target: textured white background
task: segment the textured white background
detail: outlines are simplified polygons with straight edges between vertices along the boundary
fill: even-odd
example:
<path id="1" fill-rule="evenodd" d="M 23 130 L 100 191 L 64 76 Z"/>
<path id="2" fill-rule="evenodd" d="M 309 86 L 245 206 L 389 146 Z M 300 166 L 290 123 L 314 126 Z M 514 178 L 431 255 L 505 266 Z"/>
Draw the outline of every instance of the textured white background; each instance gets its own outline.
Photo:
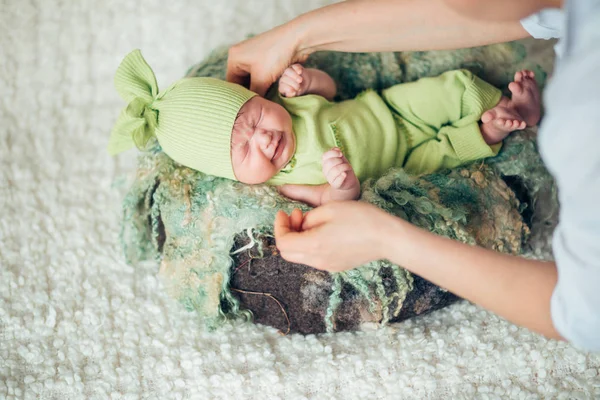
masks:
<path id="1" fill-rule="evenodd" d="M 465 302 L 432 315 L 375 332 L 326 336 L 279 336 L 274 330 L 248 324 L 231 324 L 214 333 L 204 333 L 193 316 L 167 297 L 156 278 L 156 265 L 148 264 L 134 268 L 124 264 L 118 242 L 120 201 L 124 191 L 112 183 L 133 170 L 134 152 L 113 160 L 105 152 L 109 131 L 122 104 L 112 86 L 112 76 L 121 58 L 133 48 L 140 47 L 157 74 L 161 88 L 182 75 L 190 65 L 202 59 L 213 47 L 238 41 L 248 33 L 263 31 L 301 12 L 326 4 L 328 0 L 118 0 L 0 0 L 0 398 L 78 399 L 137 398 L 154 399 L 280 399 L 511 398 L 600 398 L 599 358 L 575 350 L 568 345 L 540 338 Z"/>

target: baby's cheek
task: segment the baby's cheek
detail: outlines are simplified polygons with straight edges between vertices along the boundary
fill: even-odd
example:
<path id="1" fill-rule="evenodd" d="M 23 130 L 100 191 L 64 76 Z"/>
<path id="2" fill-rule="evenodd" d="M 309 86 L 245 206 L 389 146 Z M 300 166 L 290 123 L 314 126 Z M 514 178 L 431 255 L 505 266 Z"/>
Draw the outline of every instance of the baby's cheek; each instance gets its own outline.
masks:
<path id="1" fill-rule="evenodd" d="M 277 171 L 274 169 L 269 169 L 267 173 L 267 170 L 263 170 L 262 176 L 261 179 L 262 183 L 269 181 L 273 176 L 275 176 L 278 171 Z"/>

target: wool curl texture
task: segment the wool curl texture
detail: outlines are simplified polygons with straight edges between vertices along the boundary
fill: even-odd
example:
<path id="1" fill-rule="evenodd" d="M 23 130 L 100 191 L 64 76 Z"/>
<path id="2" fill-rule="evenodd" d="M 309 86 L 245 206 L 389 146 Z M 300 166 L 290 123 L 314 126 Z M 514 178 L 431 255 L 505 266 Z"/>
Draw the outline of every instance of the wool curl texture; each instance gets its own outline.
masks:
<path id="1" fill-rule="evenodd" d="M 123 203 L 122 242 L 127 261 L 132 264 L 151 258 L 160 261 L 160 273 L 171 295 L 178 299 L 186 309 L 197 312 L 209 327 L 216 327 L 227 318 L 252 318 L 230 290 L 234 237 L 244 231 L 250 243 L 236 253 L 256 245 L 260 254 L 261 237 L 272 235 L 272 222 L 278 209 L 289 213 L 294 208 L 309 210 L 308 206 L 283 198 L 274 188 L 264 185 L 251 186 L 201 173 L 176 164 L 155 144 L 151 150 L 140 155 L 136 178 Z M 526 215 L 536 234 L 557 209 L 555 184 L 542 163 L 536 148 L 535 130 L 529 130 L 508 137 L 499 156 L 464 167 L 425 176 L 410 176 L 400 169 L 391 170 L 384 177 L 363 183 L 361 201 L 369 202 L 428 231 L 470 244 L 483 246 L 507 253 L 536 257 L 541 251 L 528 245 L 529 230 L 521 217 Z M 353 97 L 365 89 L 381 90 L 394 84 L 437 75 L 446 70 L 465 67 L 504 90 L 517 69 L 534 69 L 539 84 L 543 87 L 548 71 L 542 65 L 528 65 L 526 56 L 531 42 L 526 41 L 455 51 L 352 54 L 320 52 L 309 60 L 307 66 L 323 69 L 337 82 L 339 100 Z M 333 317 L 342 300 L 340 295 L 343 284 L 349 284 L 373 307 L 378 303 L 383 310 L 382 325 L 399 314 L 404 299 L 413 287 L 413 277 L 407 270 L 384 261 L 375 261 L 352 270 L 334 274 L 325 323 L 328 331 L 333 331 Z M 208 76 L 225 79 L 227 49 L 219 49 L 188 71 L 187 76 Z M 398 291 L 387 296 L 380 272 L 383 268 L 391 268 Z M 540 212 L 535 208 L 537 196 L 552 196 L 551 209 Z M 515 190 L 528 201 L 520 202 L 515 195 Z"/>

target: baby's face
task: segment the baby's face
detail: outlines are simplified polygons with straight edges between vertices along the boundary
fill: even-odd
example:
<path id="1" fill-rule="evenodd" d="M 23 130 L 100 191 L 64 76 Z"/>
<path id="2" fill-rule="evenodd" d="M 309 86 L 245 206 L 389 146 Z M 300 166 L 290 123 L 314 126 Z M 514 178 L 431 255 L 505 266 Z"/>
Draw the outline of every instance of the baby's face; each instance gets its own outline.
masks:
<path id="1" fill-rule="evenodd" d="M 233 129 L 231 139 L 231 158 L 234 175 L 238 181 L 249 184 L 265 183 L 287 164 L 295 152 L 295 138 L 292 131 L 292 121 L 288 112 L 278 104 L 267 100 L 259 96 L 255 96 L 244 104 L 237 116 Z"/>

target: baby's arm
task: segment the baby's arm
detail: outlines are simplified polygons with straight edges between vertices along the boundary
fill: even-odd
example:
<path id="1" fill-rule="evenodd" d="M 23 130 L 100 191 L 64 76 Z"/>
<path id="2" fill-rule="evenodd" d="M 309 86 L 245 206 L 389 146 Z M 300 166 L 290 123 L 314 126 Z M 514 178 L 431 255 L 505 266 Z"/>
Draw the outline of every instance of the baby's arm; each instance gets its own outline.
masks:
<path id="1" fill-rule="evenodd" d="M 286 97 L 295 97 L 307 94 L 316 94 L 322 96 L 331 102 L 336 94 L 337 87 L 333 79 L 325 72 L 317 69 L 305 68 L 300 64 L 294 64 L 285 70 L 279 81 L 279 92 Z"/>
<path id="2" fill-rule="evenodd" d="M 351 166 L 339 149 L 335 148 L 323 154 L 323 172 L 329 183 L 316 186 L 308 185 L 284 185 L 279 188 L 280 193 L 294 200 L 301 201 L 316 207 L 332 201 L 357 200 L 360 194 L 360 184 Z"/>

